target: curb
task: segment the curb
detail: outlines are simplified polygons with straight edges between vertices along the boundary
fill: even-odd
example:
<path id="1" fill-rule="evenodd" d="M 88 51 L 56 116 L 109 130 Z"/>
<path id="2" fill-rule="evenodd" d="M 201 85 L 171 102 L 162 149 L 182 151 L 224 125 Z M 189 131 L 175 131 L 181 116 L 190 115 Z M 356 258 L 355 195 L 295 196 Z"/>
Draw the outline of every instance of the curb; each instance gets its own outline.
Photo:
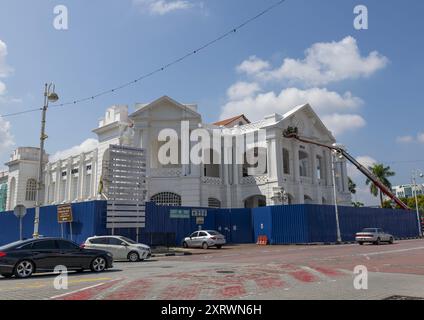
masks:
<path id="1" fill-rule="evenodd" d="M 178 252 L 176 253 L 164 253 L 152 254 L 152 257 L 160 257 L 177 256 L 188 256 L 193 254 L 190 252 Z"/>

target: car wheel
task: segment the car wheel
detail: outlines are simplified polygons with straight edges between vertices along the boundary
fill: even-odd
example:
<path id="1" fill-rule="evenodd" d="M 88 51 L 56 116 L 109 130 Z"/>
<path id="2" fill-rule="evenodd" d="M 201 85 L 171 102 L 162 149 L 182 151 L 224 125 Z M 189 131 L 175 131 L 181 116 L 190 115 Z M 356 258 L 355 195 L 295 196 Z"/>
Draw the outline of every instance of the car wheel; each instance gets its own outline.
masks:
<path id="1" fill-rule="evenodd" d="M 102 257 L 98 256 L 100 257 L 96 257 L 92 262 L 90 268 L 93 272 L 101 272 L 105 270 L 106 268 L 106 260 Z"/>
<path id="2" fill-rule="evenodd" d="M 183 247 L 186 248 L 188 248 L 188 246 L 187 242 L 184 241 L 183 243 Z"/>
<path id="3" fill-rule="evenodd" d="M 34 270 L 34 265 L 31 261 L 27 260 L 23 260 L 19 262 L 18 262 L 15 268 L 14 273 L 17 278 L 26 278 L 30 277 L 33 274 Z"/>
<path id="4" fill-rule="evenodd" d="M 389 241 L 389 244 L 393 244 L 394 243 L 394 239 L 392 236 Z"/>
<path id="5" fill-rule="evenodd" d="M 376 240 L 375 245 L 380 245 L 381 239 L 379 238 L 377 238 L 377 242 Z"/>
<path id="6" fill-rule="evenodd" d="M 206 250 L 207 249 L 210 247 L 208 245 L 205 241 L 202 245 L 202 248 Z"/>
<path id="7" fill-rule="evenodd" d="M 140 259 L 139 254 L 136 252 L 130 252 L 128 255 L 128 260 L 131 262 L 138 262 Z"/>
<path id="8" fill-rule="evenodd" d="M 365 243 L 361 242 L 357 242 L 360 244 L 358 245 L 363 245 Z"/>
<path id="9" fill-rule="evenodd" d="M 5 278 L 10 278 L 14 275 L 12 274 L 1 274 L 1 276 L 3 276 Z"/>

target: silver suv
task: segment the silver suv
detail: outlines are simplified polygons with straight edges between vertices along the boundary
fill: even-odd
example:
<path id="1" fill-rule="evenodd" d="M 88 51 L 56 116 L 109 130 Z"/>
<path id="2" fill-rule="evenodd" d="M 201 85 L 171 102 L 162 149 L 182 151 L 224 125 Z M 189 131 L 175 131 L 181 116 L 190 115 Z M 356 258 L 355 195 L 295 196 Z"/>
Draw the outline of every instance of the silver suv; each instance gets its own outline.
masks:
<path id="1" fill-rule="evenodd" d="M 207 249 L 214 246 L 220 249 L 226 244 L 226 240 L 224 236 L 217 231 L 209 230 L 201 230 L 193 233 L 188 237 L 184 238 L 183 243 L 183 248 L 196 247 L 202 248 Z"/>
<path id="2" fill-rule="evenodd" d="M 142 261 L 151 257 L 151 250 L 149 246 L 142 244 L 136 242 L 132 240 L 122 236 L 95 236 L 87 239 L 82 246 L 86 249 L 98 249 L 110 252 L 113 256 L 113 260 L 128 260 L 132 262 Z"/>
<path id="3" fill-rule="evenodd" d="M 378 245 L 382 242 L 387 242 L 391 244 L 395 243 L 394 242 L 394 238 L 392 235 L 385 232 L 380 228 L 365 228 L 360 232 L 356 234 L 356 240 L 361 246 L 365 243 L 372 243 Z"/>

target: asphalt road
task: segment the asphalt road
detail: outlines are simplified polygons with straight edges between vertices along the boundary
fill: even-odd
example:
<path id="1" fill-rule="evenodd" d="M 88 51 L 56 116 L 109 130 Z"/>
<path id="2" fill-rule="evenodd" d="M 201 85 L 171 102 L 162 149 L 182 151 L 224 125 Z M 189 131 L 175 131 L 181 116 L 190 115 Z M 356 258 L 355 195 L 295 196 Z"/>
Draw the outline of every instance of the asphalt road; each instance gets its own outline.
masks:
<path id="1" fill-rule="evenodd" d="M 206 250 L 192 249 L 193 256 L 155 257 L 148 261 L 136 263 L 116 262 L 113 270 L 98 274 L 89 272 L 81 274 L 68 273 L 68 290 L 56 290 L 53 285 L 56 275 L 35 275 L 32 279 L 21 280 L 0 278 L 0 299 L 110 300 L 153 299 L 189 299 L 223 300 L 230 299 L 384 299 L 394 296 L 406 296 L 424 299 L 424 240 L 408 240 L 389 245 L 376 246 L 372 245 L 308 246 L 260 246 L 252 245 L 230 246 L 221 250 L 213 249 Z M 354 288 L 354 268 L 360 264 L 368 268 L 368 290 L 358 290 Z"/>

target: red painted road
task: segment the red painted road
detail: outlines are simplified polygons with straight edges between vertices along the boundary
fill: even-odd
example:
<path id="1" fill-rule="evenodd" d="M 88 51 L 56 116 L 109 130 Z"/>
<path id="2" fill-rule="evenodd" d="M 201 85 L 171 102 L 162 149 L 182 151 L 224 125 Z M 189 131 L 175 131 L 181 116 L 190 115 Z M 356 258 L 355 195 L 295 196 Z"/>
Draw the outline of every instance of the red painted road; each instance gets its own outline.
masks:
<path id="1" fill-rule="evenodd" d="M 424 275 L 424 241 L 420 240 L 401 241 L 394 245 L 370 246 L 351 245 L 329 246 L 265 246 L 247 245 L 230 247 L 220 250 L 191 250 L 195 254 L 188 256 L 159 258 L 157 262 L 150 262 L 153 274 L 146 276 L 140 269 L 132 268 L 122 274 L 118 272 L 120 279 L 101 284 L 96 287 L 68 294 L 57 298 L 70 300 L 107 299 L 127 300 L 136 299 L 164 299 L 168 300 L 215 299 L 220 300 L 259 296 L 272 290 L 288 290 L 295 287 L 308 286 L 318 283 L 325 285 L 337 279 L 349 277 L 355 266 L 364 265 L 372 272 Z"/>

